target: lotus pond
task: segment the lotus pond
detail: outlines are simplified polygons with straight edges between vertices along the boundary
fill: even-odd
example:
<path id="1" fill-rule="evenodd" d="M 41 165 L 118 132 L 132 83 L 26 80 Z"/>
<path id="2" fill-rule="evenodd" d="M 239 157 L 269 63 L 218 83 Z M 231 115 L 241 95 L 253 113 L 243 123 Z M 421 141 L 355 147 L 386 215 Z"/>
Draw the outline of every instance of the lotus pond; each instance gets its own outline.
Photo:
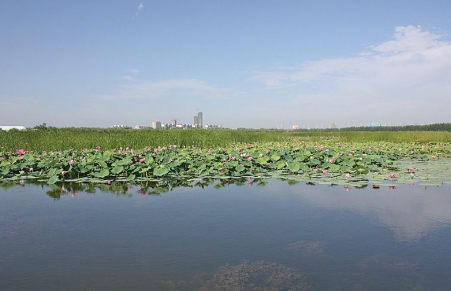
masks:
<path id="1" fill-rule="evenodd" d="M 119 148 L 102 149 L 99 145 L 92 149 L 55 151 L 29 151 L 23 148 L 12 148 L 0 152 L 0 183 L 17 183 L 32 182 L 52 184 L 59 184 L 63 182 L 105 184 L 111 185 L 168 180 L 216 179 L 233 180 L 244 177 L 257 178 L 278 178 L 324 184 L 335 184 L 361 187 L 372 184 L 394 185 L 400 183 L 420 183 L 428 185 L 440 185 L 451 181 L 451 145 L 447 143 L 435 143 L 341 142 L 335 139 L 327 139 L 315 142 L 301 139 L 292 139 L 284 142 L 240 143 L 221 148 L 182 147 L 175 145 L 153 147 L 147 146 L 142 149 Z"/>
<path id="2" fill-rule="evenodd" d="M 139 290 L 173 291 L 178 290 L 394 290 L 447 290 L 451 284 L 451 279 L 449 242 L 451 238 L 451 185 L 425 186 L 404 184 L 376 189 L 346 185 L 329 186 L 291 180 L 243 177 L 234 179 L 159 180 L 145 181 L 132 185 L 117 181 L 111 184 L 67 181 L 50 184 L 5 182 L 0 185 L 0 290 L 18 291 L 37 290 Z"/>

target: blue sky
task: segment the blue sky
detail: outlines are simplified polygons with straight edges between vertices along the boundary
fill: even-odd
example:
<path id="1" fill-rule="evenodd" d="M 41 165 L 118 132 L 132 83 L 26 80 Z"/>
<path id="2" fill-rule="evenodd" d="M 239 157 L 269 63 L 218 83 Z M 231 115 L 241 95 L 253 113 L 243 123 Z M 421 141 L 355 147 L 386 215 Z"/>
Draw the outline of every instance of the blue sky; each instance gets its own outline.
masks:
<path id="1" fill-rule="evenodd" d="M 169 122 L 173 116 L 183 123 L 192 123 L 197 110 L 204 112 L 204 123 L 220 124 L 226 127 L 287 128 L 295 123 L 303 127 L 328 127 L 333 121 L 339 126 L 358 125 L 371 123 L 395 124 L 451 122 L 451 30 L 451 1 L 336 1 L 196 0 L 134 1 L 126 0 L 84 1 L 35 1 L 3 0 L 0 5 L 0 125 L 19 125 L 32 126 L 44 123 L 55 126 L 99 126 L 149 124 L 154 120 Z"/>

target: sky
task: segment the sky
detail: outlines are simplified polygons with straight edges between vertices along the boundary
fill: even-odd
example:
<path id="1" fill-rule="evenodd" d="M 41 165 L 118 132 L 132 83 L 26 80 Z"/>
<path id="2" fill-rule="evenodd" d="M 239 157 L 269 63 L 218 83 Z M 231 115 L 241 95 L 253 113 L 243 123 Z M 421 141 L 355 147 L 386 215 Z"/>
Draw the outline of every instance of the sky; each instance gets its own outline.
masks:
<path id="1" fill-rule="evenodd" d="M 451 122 L 451 0 L 420 1 L 302 0 L 101 0 L 91 1 L 39 0 L 1 0 L 0 5 L 0 125 L 22 125 L 29 127 L 42 124 L 59 127 L 108 127 L 114 125 L 150 125 L 154 119 L 168 124 L 175 117 L 179 123 L 194 123 L 193 116 L 203 111 L 204 124 L 215 124 L 231 128 L 287 128 L 295 124 L 305 128 L 328 128 L 333 122 L 339 127 L 367 125 L 373 121 L 386 125 L 421 124 Z"/>

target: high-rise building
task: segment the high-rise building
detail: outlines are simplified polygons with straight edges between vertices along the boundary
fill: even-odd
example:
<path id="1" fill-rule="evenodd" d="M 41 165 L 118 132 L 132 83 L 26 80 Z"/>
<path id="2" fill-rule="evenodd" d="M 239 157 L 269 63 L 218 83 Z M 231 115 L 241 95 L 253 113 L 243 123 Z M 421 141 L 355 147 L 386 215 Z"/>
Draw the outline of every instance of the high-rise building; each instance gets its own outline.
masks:
<path id="1" fill-rule="evenodd" d="M 160 129 L 161 127 L 161 122 L 159 121 L 153 121 L 152 124 L 152 128 L 155 129 Z"/>
<path id="2" fill-rule="evenodd" d="M 198 116 L 194 116 L 194 127 L 197 128 L 198 126 Z"/>
<path id="3" fill-rule="evenodd" d="M 203 114 L 204 113 L 200 112 L 198 114 L 197 120 L 198 118 L 198 126 L 199 128 L 203 128 Z"/>

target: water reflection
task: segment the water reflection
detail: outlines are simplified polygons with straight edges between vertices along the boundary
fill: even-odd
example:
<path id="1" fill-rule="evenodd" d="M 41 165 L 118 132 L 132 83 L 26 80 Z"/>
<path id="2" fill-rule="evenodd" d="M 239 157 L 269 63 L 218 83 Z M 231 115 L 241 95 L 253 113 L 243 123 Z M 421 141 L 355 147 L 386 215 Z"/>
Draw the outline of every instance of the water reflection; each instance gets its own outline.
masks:
<path id="1" fill-rule="evenodd" d="M 398 241 L 414 241 L 419 239 L 438 228 L 447 225 L 451 224 L 451 198 L 449 186 L 427 188 L 419 186 L 415 186 L 401 185 L 396 188 L 382 187 L 378 190 L 360 191 L 354 188 L 344 192 L 339 190 L 331 191 L 325 191 L 319 187 L 311 187 L 308 192 L 299 188 L 297 192 L 301 197 L 318 206 L 323 208 L 358 212 L 363 216 L 368 216 L 375 217 L 394 232 Z M 338 192 L 343 195 L 337 195 Z"/>
<path id="2" fill-rule="evenodd" d="M 191 281 L 183 281 L 177 282 L 172 280 L 164 283 L 166 290 L 184 290 L 215 291 L 242 291 L 279 290 L 304 291 L 313 290 L 306 282 L 304 274 L 294 269 L 281 264 L 265 261 L 253 261 L 243 260 L 235 265 L 231 265 L 227 264 L 219 268 L 214 274 L 210 276 L 206 273 L 196 274 Z"/>
<path id="3" fill-rule="evenodd" d="M 115 182 L 111 184 L 104 183 L 100 184 L 92 183 L 74 183 L 76 182 L 53 184 L 49 185 L 45 183 L 33 182 L 22 183 L 24 181 L 10 182 L 6 182 L 0 183 L 0 187 L 5 190 L 16 187 L 25 187 L 28 185 L 35 185 L 41 187 L 49 197 L 58 200 L 65 195 L 69 195 L 73 197 L 80 192 L 94 194 L 97 190 L 101 192 L 110 193 L 132 197 L 132 193 L 138 193 L 142 195 L 158 195 L 172 191 L 177 188 L 204 188 L 212 185 L 214 189 L 220 189 L 230 185 L 241 186 L 253 186 L 264 187 L 267 183 L 266 179 L 254 178 L 244 178 L 239 178 L 217 179 L 213 178 L 195 179 L 179 179 L 146 181 L 133 184 L 125 182 Z"/>
<path id="4" fill-rule="evenodd" d="M 364 216 L 370 216 L 375 217 L 394 232 L 398 241 L 414 241 L 423 237 L 431 231 L 442 226 L 451 224 L 451 195 L 447 195 L 451 186 L 447 185 L 440 187 L 423 187 L 412 185 L 386 186 L 373 185 L 373 188 L 365 186 L 358 188 L 347 186 L 333 186 L 333 191 L 324 191 L 324 186 L 315 187 L 308 187 L 308 191 L 303 187 L 288 187 L 302 198 L 309 201 L 319 207 L 330 209 L 352 211 L 357 212 Z M 98 191 L 123 196 L 132 197 L 135 192 L 142 196 L 153 195 L 160 195 L 178 188 L 205 188 L 211 186 L 215 189 L 221 189 L 230 185 L 254 187 L 263 187 L 268 186 L 270 191 L 278 194 L 281 182 L 272 183 L 275 179 L 254 178 L 244 177 L 229 179 L 181 179 L 148 181 L 135 184 L 123 183 L 103 184 L 81 183 L 68 183 L 51 185 L 35 183 L 41 187 L 49 197 L 58 200 L 63 196 L 69 195 L 74 199 L 78 192 L 92 194 Z M 2 189 L 8 189 L 12 187 L 26 187 L 28 183 L 0 183 Z M 315 183 L 280 179 L 290 186 L 299 184 L 304 185 L 315 186 Z M 366 188 L 372 192 L 359 191 Z"/>
<path id="5" fill-rule="evenodd" d="M 451 221 L 447 210 L 451 205 L 449 187 L 430 188 L 402 186 L 392 189 L 387 187 L 359 189 L 347 186 L 317 186 L 296 181 L 283 181 L 242 178 L 237 180 L 221 179 L 155 181 L 139 184 L 115 183 L 111 185 L 70 183 L 59 185 L 11 185 L 11 189 L 0 191 L 0 290 L 26 290 L 39 285 L 40 290 L 279 290 L 443 290 L 451 284 L 449 262 L 451 255 L 448 249 L 451 233 L 447 227 Z M 43 270 L 54 275 L 50 277 L 42 275 Z"/>

